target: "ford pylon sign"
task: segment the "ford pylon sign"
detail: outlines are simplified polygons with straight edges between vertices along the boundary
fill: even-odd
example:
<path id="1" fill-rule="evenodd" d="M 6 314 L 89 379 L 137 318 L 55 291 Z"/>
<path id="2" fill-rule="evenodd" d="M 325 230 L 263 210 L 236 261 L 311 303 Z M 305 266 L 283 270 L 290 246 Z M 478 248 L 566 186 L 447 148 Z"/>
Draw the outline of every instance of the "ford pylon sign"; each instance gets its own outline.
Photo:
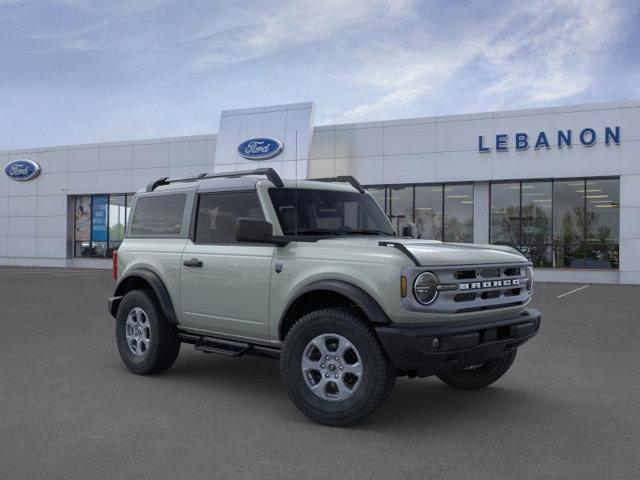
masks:
<path id="1" fill-rule="evenodd" d="M 7 176 L 13 180 L 18 181 L 27 181 L 36 178 L 41 171 L 39 164 L 34 161 L 26 159 L 22 159 L 20 160 L 15 160 L 6 165 L 4 171 Z"/>
<path id="2" fill-rule="evenodd" d="M 283 144 L 278 140 L 270 138 L 252 138 L 241 143 L 237 148 L 238 153 L 243 157 L 250 160 L 264 160 L 272 158 L 278 155 L 283 149 Z"/>

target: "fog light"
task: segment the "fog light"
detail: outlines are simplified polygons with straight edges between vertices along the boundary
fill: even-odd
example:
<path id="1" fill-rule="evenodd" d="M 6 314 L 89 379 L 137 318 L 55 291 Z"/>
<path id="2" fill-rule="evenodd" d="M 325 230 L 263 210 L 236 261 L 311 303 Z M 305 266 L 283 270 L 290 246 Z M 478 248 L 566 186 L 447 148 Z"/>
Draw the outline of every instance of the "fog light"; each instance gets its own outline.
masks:
<path id="1" fill-rule="evenodd" d="M 418 276 L 414 284 L 414 294 L 416 299 L 423 305 L 428 305 L 435 301 L 438 291 L 439 279 L 433 272 L 425 272 Z"/>

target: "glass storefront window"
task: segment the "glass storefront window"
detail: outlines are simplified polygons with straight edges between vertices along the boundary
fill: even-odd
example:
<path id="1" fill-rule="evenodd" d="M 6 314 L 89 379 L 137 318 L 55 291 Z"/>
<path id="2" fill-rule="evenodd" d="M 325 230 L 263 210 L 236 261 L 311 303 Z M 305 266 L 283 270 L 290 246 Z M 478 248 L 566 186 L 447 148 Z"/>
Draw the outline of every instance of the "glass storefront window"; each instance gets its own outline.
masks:
<path id="1" fill-rule="evenodd" d="M 553 185 L 553 206 L 554 257 L 553 262 L 554 266 L 564 268 L 585 268 L 585 204 L 585 198 L 584 194 L 585 180 L 569 180 L 567 181 L 555 181 Z"/>
<path id="2" fill-rule="evenodd" d="M 491 185 L 490 239 L 491 244 L 506 245 L 516 247 L 520 246 L 520 183 L 495 183 Z"/>
<path id="3" fill-rule="evenodd" d="M 95 195 L 76 196 L 74 203 L 75 207 L 74 218 L 74 257 L 111 257 L 114 250 L 118 248 L 124 238 L 124 234 L 133 196 L 128 194 L 111 195 L 107 194 L 99 194 Z"/>
<path id="4" fill-rule="evenodd" d="M 368 191 L 373 195 L 384 209 L 394 228 L 401 235 L 402 229 L 407 222 L 412 222 L 416 224 L 418 238 L 438 240 L 452 242 L 473 242 L 473 209 L 474 205 L 473 194 L 473 184 L 435 184 L 433 185 L 413 185 L 379 186 L 367 187 Z"/>
<path id="5" fill-rule="evenodd" d="M 117 249 L 124 238 L 126 223 L 126 195 L 111 195 L 109 198 L 109 210 L 108 214 L 109 222 L 109 241 L 108 248 L 109 256 L 111 256 L 113 251 Z"/>
<path id="6" fill-rule="evenodd" d="M 450 185 L 444 186 L 444 242 L 464 242 L 468 243 L 473 242 L 473 185 Z"/>
<path id="7" fill-rule="evenodd" d="M 386 190 L 386 187 L 368 187 L 367 190 L 375 199 L 382 210 L 387 214 L 386 198 L 385 194 Z"/>
<path id="8" fill-rule="evenodd" d="M 443 214 L 443 185 L 433 185 L 429 186 L 415 186 L 415 202 L 414 213 L 417 230 L 418 238 L 440 240 L 442 239 Z"/>
<path id="9" fill-rule="evenodd" d="M 587 245 L 585 253 L 586 268 L 618 268 L 619 222 L 620 207 L 619 194 L 619 181 L 610 179 L 587 179 L 584 195 L 586 202 L 586 211 L 587 215 L 586 226 L 586 241 Z"/>
<path id="10" fill-rule="evenodd" d="M 398 234 L 402 234 L 402 228 L 408 222 L 413 222 L 413 186 L 393 186 L 388 189 L 387 195 L 389 210 L 389 217 Z"/>
<path id="11" fill-rule="evenodd" d="M 78 257 L 91 256 L 90 242 L 91 228 L 91 196 L 78 196 L 75 198 L 74 229 L 74 256 Z"/>
<path id="12" fill-rule="evenodd" d="M 529 181 L 505 183 L 495 183 L 491 185 L 491 233 L 490 238 L 492 243 L 510 245 L 519 249 L 535 266 L 544 267 L 603 269 L 619 268 L 619 179 L 588 179 L 549 181 Z"/>
<path id="13" fill-rule="evenodd" d="M 542 182 L 522 182 L 521 187 L 521 230 L 520 251 L 537 267 L 551 266 L 552 220 L 552 181 L 546 181 Z"/>

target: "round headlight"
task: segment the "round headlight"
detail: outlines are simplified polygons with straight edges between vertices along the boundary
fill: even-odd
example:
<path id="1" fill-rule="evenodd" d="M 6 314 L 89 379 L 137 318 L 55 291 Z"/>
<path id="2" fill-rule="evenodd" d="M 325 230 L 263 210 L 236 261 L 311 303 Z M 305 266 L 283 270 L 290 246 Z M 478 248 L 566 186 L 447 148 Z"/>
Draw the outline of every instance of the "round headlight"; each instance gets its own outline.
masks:
<path id="1" fill-rule="evenodd" d="M 425 272 L 418 276 L 414 284 L 414 294 L 416 299 L 423 305 L 428 305 L 435 301 L 438 292 L 439 280 L 435 274 L 431 272 Z"/>
<path id="2" fill-rule="evenodd" d="M 534 280 L 533 274 L 533 270 L 531 266 L 527 266 L 525 270 L 526 288 L 527 292 L 531 292 L 533 288 Z"/>

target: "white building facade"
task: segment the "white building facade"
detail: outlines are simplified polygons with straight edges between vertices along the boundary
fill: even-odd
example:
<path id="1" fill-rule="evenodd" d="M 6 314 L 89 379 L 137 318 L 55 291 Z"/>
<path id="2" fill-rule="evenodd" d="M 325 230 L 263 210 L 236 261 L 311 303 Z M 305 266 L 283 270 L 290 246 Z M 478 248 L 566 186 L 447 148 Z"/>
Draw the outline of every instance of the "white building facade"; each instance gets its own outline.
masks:
<path id="1" fill-rule="evenodd" d="M 314 103 L 305 103 L 223 111 L 217 134 L 20 150 L 0 152 L 0 165 L 7 166 L 0 177 L 0 265 L 18 265 L 104 267 L 111 265 L 108 258 L 121 242 L 132 193 L 159 178 L 192 176 L 205 172 L 224 172 L 272 166 L 285 178 L 310 178 L 353 175 L 374 194 L 398 230 L 408 221 L 416 224 L 419 237 L 446 241 L 509 244 L 521 250 L 536 265 L 538 280 L 640 284 L 640 100 L 609 103 L 334 125 L 314 126 Z M 268 160 L 244 159 L 237 146 L 250 139 L 273 139 L 283 150 Z M 39 175 L 24 181 L 25 162 L 39 166 Z"/>

